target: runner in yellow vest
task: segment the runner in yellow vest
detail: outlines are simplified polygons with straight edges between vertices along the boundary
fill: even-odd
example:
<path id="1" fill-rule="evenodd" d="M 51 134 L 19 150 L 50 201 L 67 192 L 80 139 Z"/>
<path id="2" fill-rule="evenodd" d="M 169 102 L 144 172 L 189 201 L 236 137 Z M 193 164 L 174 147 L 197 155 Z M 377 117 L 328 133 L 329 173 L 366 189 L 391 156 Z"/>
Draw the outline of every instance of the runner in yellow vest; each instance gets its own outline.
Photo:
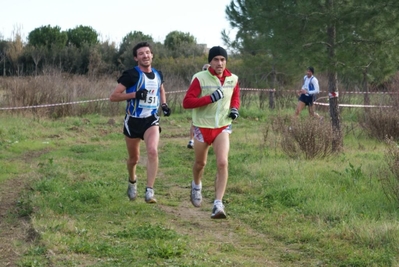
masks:
<path id="1" fill-rule="evenodd" d="M 228 156 L 230 144 L 229 136 L 232 131 L 232 121 L 239 117 L 240 97 L 240 93 L 238 77 L 226 69 L 227 59 L 228 58 L 226 50 L 218 45 L 209 49 L 208 61 L 210 65 L 207 71 L 203 71 L 196 73 L 193 77 L 189 88 L 183 100 L 183 107 L 186 109 L 192 109 L 192 117 L 194 129 L 194 147 L 195 161 L 193 167 L 193 180 L 191 184 L 191 202 L 196 207 L 200 207 L 202 203 L 202 185 L 201 181 L 203 177 L 204 169 L 206 165 L 209 148 L 212 145 L 216 156 L 217 170 L 215 185 L 215 198 L 211 218 L 216 219 L 226 218 L 223 202 L 223 197 L 226 189 L 228 177 Z"/>

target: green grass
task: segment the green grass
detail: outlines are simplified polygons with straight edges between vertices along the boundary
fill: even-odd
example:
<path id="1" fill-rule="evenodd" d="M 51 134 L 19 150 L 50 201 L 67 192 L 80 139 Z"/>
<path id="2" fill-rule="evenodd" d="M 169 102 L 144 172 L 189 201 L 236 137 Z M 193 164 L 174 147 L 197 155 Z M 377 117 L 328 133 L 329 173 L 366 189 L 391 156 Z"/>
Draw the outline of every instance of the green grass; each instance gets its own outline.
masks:
<path id="1" fill-rule="evenodd" d="M 0 116 L 0 143 L 1 155 L 0 182 L 17 177 L 29 177 L 31 190 L 20 200 L 23 212 L 30 215 L 30 221 L 38 236 L 27 251 L 23 252 L 18 266 L 326 266 L 397 266 L 398 258 L 399 231 L 397 203 L 388 199 L 381 188 L 379 172 L 384 166 L 384 144 L 368 138 L 357 127 L 345 136 L 343 152 L 328 159 L 308 160 L 288 158 L 280 149 L 278 135 L 272 132 L 265 133 L 274 113 L 268 111 L 257 114 L 252 108 L 241 112 L 251 117 L 241 116 L 233 126 L 229 163 L 229 179 L 224 201 L 229 219 L 222 221 L 212 221 L 210 216 L 216 167 L 214 152 L 210 151 L 203 181 L 204 205 L 197 210 L 189 202 L 189 187 L 192 177 L 193 151 L 186 148 L 190 122 L 188 112 L 161 118 L 162 133 L 159 149 L 159 171 L 154 190 L 159 203 L 155 205 L 146 204 L 143 199 L 145 176 L 145 152 L 143 143 L 138 171 L 139 198 L 134 202 L 129 202 L 126 196 L 126 149 L 122 134 L 122 116 L 115 117 L 116 125 L 107 125 L 108 117 L 91 115 L 84 118 L 65 118 L 57 120 L 27 118 L 14 116 Z"/>

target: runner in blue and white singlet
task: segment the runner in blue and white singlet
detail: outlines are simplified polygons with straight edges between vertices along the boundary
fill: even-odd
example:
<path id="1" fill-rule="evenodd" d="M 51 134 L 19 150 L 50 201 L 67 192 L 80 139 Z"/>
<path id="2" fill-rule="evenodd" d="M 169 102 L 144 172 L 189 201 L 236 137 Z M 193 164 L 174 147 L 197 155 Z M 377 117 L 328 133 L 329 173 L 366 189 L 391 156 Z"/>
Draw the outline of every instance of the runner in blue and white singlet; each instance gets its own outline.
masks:
<path id="1" fill-rule="evenodd" d="M 138 63 L 136 67 L 124 71 L 118 80 L 118 83 L 110 96 L 110 102 L 119 102 L 126 101 L 126 112 L 123 125 L 123 132 L 125 139 L 128 154 L 128 158 L 126 162 L 128 173 L 128 184 L 127 195 L 130 200 L 135 200 L 138 194 L 136 168 L 139 162 L 140 156 L 140 142 L 144 141 L 147 154 L 146 171 L 147 169 L 146 181 L 144 198 L 146 203 L 155 203 L 157 202 L 154 196 L 154 185 L 158 169 L 158 147 L 161 129 L 160 126 L 160 118 L 157 111 L 161 107 L 164 116 L 170 116 L 171 111 L 166 102 L 166 95 L 164 86 L 162 73 L 152 68 L 152 64 L 153 54 L 151 50 L 151 45 L 147 42 L 140 42 L 133 47 L 133 58 Z"/>
<path id="2" fill-rule="evenodd" d="M 153 115 L 157 114 L 160 103 L 160 87 L 162 83 L 162 73 L 157 71 L 153 67 L 151 73 L 144 73 L 136 66 L 135 68 L 125 71 L 122 75 L 117 81 L 122 84 L 127 88 L 126 91 L 127 93 L 136 92 L 141 89 L 147 89 L 148 91 L 147 98 L 144 100 L 135 99 L 135 98 L 127 100 L 126 113 L 127 115 L 138 118 L 144 118 Z"/>

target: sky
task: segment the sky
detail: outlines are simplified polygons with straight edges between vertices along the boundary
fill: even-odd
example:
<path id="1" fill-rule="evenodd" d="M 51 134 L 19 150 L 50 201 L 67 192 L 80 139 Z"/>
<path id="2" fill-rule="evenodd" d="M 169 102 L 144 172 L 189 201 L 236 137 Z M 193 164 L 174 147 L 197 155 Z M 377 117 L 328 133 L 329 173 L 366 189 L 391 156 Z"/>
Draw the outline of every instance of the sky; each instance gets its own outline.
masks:
<path id="1" fill-rule="evenodd" d="M 6 0 L 0 0 L 1 12 L 0 34 L 5 40 L 13 39 L 14 33 L 19 32 L 24 40 L 33 29 L 48 25 L 52 27 L 59 26 L 63 32 L 81 25 L 92 27 L 99 35 L 99 40 L 103 42 L 107 40 L 119 44 L 129 32 L 140 31 L 144 34 L 152 36 L 154 41 L 163 43 L 167 34 L 173 31 L 188 33 L 195 37 L 199 44 L 205 44 L 209 47 L 220 45 L 224 46 L 221 36 L 222 29 L 229 33 L 230 38 L 234 38 L 236 30 L 231 28 L 225 14 L 226 7 L 233 0 L 203 0 L 199 1 L 187 0 L 117 0 L 105 1 L 99 0 L 95 1 L 91 0 L 20 0 L 16 1 Z"/>

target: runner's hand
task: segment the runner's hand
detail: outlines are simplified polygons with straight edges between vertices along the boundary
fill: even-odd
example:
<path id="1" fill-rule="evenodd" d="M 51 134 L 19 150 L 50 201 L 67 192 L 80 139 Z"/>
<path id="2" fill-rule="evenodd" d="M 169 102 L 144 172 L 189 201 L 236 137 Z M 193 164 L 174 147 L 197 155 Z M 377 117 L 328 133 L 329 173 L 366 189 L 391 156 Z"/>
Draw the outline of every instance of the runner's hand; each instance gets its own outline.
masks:
<path id="1" fill-rule="evenodd" d="M 134 98 L 141 100 L 145 100 L 147 97 L 148 90 L 146 89 L 140 89 L 142 90 L 138 90 L 136 93 L 136 97 Z"/>
<path id="2" fill-rule="evenodd" d="M 238 118 L 239 117 L 239 113 L 237 109 L 238 108 L 231 108 L 231 110 L 229 116 L 230 118 L 234 120 Z"/>
<path id="3" fill-rule="evenodd" d="M 224 96 L 223 92 L 219 89 L 216 90 L 210 95 L 212 103 L 213 103 L 223 98 Z"/>
<path id="4" fill-rule="evenodd" d="M 166 103 L 163 103 L 161 106 L 162 110 L 164 114 L 164 116 L 170 116 L 171 112 L 171 110 Z"/>

